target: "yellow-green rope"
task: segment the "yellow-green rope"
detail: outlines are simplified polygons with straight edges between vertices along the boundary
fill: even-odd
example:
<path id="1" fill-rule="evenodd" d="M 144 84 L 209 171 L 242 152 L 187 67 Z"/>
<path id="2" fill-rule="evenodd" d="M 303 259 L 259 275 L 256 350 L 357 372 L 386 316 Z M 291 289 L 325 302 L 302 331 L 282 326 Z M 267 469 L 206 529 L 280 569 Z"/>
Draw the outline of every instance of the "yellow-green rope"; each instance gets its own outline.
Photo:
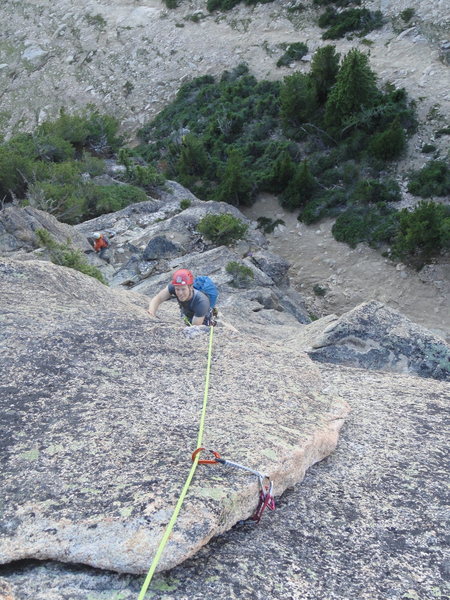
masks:
<path id="1" fill-rule="evenodd" d="M 187 493 L 196 469 L 200 455 L 198 453 L 195 457 L 183 488 L 172 515 L 157 550 L 138 597 L 138 600 L 143 600 L 164 550 L 176 521 L 185 497 Z M 205 383 L 204 396 L 196 448 L 200 448 L 202 443 L 208 395 L 209 385 L 211 364 L 213 333 L 214 327 L 210 327 L 209 345 Z"/>

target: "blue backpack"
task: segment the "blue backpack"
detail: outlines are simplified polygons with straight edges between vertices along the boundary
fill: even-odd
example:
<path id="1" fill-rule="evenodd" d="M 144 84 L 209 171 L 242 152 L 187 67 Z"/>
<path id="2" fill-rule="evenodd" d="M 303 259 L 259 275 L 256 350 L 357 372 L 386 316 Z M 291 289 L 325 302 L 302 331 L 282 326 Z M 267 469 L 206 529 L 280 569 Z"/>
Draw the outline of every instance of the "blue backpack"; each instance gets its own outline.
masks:
<path id="1" fill-rule="evenodd" d="M 193 288 L 200 291 L 207 295 L 210 301 L 210 307 L 212 308 L 215 306 L 217 299 L 219 293 L 217 288 L 213 281 L 207 276 L 197 276 L 194 281 Z"/>

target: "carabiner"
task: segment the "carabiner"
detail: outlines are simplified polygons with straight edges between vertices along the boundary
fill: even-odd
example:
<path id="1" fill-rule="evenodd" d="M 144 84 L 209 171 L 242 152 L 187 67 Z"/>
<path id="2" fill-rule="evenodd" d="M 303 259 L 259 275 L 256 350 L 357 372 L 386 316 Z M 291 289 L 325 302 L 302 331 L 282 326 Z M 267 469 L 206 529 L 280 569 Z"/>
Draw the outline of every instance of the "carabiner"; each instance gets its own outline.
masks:
<path id="1" fill-rule="evenodd" d="M 215 458 L 213 459 L 200 459 L 198 460 L 198 464 L 218 464 L 218 460 L 215 459 L 221 459 L 221 455 L 217 452 L 212 450 L 208 451 L 213 454 Z M 200 452 L 205 450 L 205 448 L 201 447 L 195 450 L 192 454 L 192 461 L 194 461 L 196 456 L 200 453 Z"/>

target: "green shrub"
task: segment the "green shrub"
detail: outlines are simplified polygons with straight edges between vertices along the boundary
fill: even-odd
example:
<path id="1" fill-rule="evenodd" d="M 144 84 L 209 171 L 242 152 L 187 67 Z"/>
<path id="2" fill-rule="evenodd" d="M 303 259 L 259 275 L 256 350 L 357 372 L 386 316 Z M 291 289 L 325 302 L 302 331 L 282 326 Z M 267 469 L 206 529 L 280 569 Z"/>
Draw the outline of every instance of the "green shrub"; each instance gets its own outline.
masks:
<path id="1" fill-rule="evenodd" d="M 393 122 L 390 127 L 386 130 L 373 136 L 369 144 L 369 152 L 374 156 L 384 161 L 390 161 L 399 158 L 405 150 L 406 144 L 406 138 L 405 133 L 397 117 Z"/>
<path id="2" fill-rule="evenodd" d="M 295 73 L 284 79 L 280 94 L 281 114 L 281 119 L 289 135 L 295 135 L 295 130 L 302 124 L 311 120 L 317 108 L 317 104 L 316 93 L 313 81 L 311 77 L 302 73 Z"/>
<path id="3" fill-rule="evenodd" d="M 400 14 L 401 19 L 406 23 L 407 23 L 412 19 L 415 14 L 415 9 L 413 8 L 408 8 L 404 10 L 403 10 Z"/>
<path id="4" fill-rule="evenodd" d="M 312 198 L 313 194 L 317 187 L 317 183 L 314 177 L 311 173 L 307 161 L 303 161 L 297 168 L 293 178 L 292 179 L 281 197 L 281 203 L 284 208 L 292 211 L 303 206 Z"/>
<path id="5" fill-rule="evenodd" d="M 343 190 L 335 189 L 333 190 L 328 190 L 313 200 L 307 203 L 298 216 L 298 220 L 303 222 L 308 225 L 316 222 L 327 216 L 334 216 L 343 210 L 347 202 L 347 193 Z"/>
<path id="6" fill-rule="evenodd" d="M 374 73 L 370 68 L 368 62 L 368 56 L 356 49 L 352 49 L 344 58 L 337 75 L 335 84 L 331 90 L 325 108 L 325 122 L 331 127 L 339 127 L 346 119 L 361 111 L 362 107 L 369 107 L 374 105 L 379 98 L 379 93 L 376 86 L 376 77 Z"/>
<path id="7" fill-rule="evenodd" d="M 362 206 L 355 206 L 348 209 L 345 212 L 338 216 L 332 228 L 333 237 L 338 241 L 345 242 L 354 249 L 359 242 L 366 242 L 371 246 L 376 247 L 383 243 L 390 243 L 394 238 L 398 229 L 398 212 L 389 208 L 385 203 L 380 203 L 376 205 Z"/>
<path id="8" fill-rule="evenodd" d="M 420 170 L 411 174 L 408 186 L 408 191 L 412 194 L 426 198 L 433 196 L 444 196 L 450 194 L 450 168 L 446 162 L 438 160 L 431 160 Z"/>
<path id="9" fill-rule="evenodd" d="M 52 214 L 60 220 L 70 224 L 75 224 L 79 223 L 87 212 L 87 201 L 82 184 L 66 183 L 56 183 L 41 181 L 35 183 L 30 186 L 25 203 Z"/>
<path id="10" fill-rule="evenodd" d="M 64 139 L 55 135 L 42 135 L 38 136 L 33 136 L 33 142 L 35 149 L 36 156 L 39 160 L 55 162 L 60 162 L 74 159 L 75 155 L 75 150 L 71 143 Z"/>
<path id="11" fill-rule="evenodd" d="M 190 207 L 192 203 L 190 199 L 185 198 L 180 201 L 180 209 L 183 210 L 184 210 Z"/>
<path id="12" fill-rule="evenodd" d="M 130 183 L 151 191 L 155 187 L 163 185 L 166 179 L 158 172 L 154 166 L 150 165 L 142 166 L 138 165 L 133 168 L 132 173 L 130 177 Z"/>
<path id="13" fill-rule="evenodd" d="M 289 66 L 293 62 L 299 61 L 308 53 L 308 49 L 307 45 L 302 42 L 296 42 L 287 45 L 287 48 L 283 55 L 278 59 L 277 64 L 276 62 L 277 67 L 285 66 Z"/>
<path id="14" fill-rule="evenodd" d="M 425 154 L 431 153 L 436 151 L 436 147 L 435 145 L 426 143 L 422 147 L 421 152 Z"/>
<path id="15" fill-rule="evenodd" d="M 183 138 L 179 160 L 177 167 L 178 172 L 183 175 L 202 175 L 208 167 L 208 156 L 202 141 L 192 134 L 189 134 L 183 137 Z"/>
<path id="16" fill-rule="evenodd" d="M 395 202 L 401 200 L 401 192 L 398 183 L 394 180 L 390 179 L 378 180 L 369 178 L 365 179 L 361 179 L 356 185 L 354 190 L 350 196 L 350 200 L 359 204 Z"/>
<path id="17" fill-rule="evenodd" d="M 315 295 L 319 297 L 323 297 L 326 295 L 327 291 L 327 289 L 318 284 L 315 284 L 313 287 L 313 291 Z"/>
<path id="18" fill-rule="evenodd" d="M 413 211 L 403 209 L 399 214 L 399 229 L 391 250 L 392 257 L 400 259 L 420 269 L 425 264 L 429 263 L 433 257 L 438 256 L 443 249 L 450 248 L 450 207 L 432 202 L 421 201 Z"/>
<path id="19" fill-rule="evenodd" d="M 249 173 L 246 173 L 243 167 L 244 160 L 241 152 L 236 149 L 232 149 L 229 154 L 222 178 L 214 196 L 214 200 L 226 202 L 235 206 L 245 205 L 249 205 L 253 202 L 254 190 L 252 179 Z"/>
<path id="20" fill-rule="evenodd" d="M 338 39 L 343 37 L 348 33 L 353 32 L 361 37 L 375 29 L 381 28 L 383 24 L 383 17 L 381 11 L 371 11 L 367 9 L 350 8 L 339 13 L 333 8 L 328 8 L 319 18 L 318 23 L 320 28 L 328 28 L 326 32 L 322 35 L 322 39 Z"/>
<path id="21" fill-rule="evenodd" d="M 232 276 L 232 286 L 239 288 L 244 288 L 248 286 L 254 278 L 254 274 L 251 268 L 236 261 L 232 261 L 227 264 L 226 268 L 226 272 Z"/>
<path id="22" fill-rule="evenodd" d="M 282 151 L 272 163 L 268 171 L 262 179 L 261 184 L 261 188 L 275 194 L 280 193 L 284 190 L 295 173 L 296 169 L 296 165 L 292 160 L 289 153 L 286 151 Z"/>
<path id="23" fill-rule="evenodd" d="M 108 213 L 115 212 L 122 209 L 131 204 L 147 201 L 148 197 L 141 188 L 127 184 L 102 186 L 98 185 L 89 184 L 84 187 L 84 193 L 87 203 L 86 211 L 89 218 L 94 218 L 103 214 Z"/>
<path id="24" fill-rule="evenodd" d="M 318 102 L 322 105 L 326 100 L 330 90 L 334 84 L 339 70 L 339 55 L 336 51 L 334 46 L 328 45 L 317 50 L 314 54 L 311 64 L 311 70 L 310 72 L 314 85 Z"/>
<path id="25" fill-rule="evenodd" d="M 33 177 L 33 172 L 34 164 L 32 160 L 15 152 L 11 152 L 6 146 L 0 148 L 0 201 L 6 200 L 12 200 L 14 197 L 23 198 L 28 187 L 28 183 Z"/>
<path id="26" fill-rule="evenodd" d="M 116 118 L 106 115 L 102 115 L 95 109 L 89 109 L 78 115 L 69 115 L 62 110 L 60 116 L 57 120 L 43 123 L 37 130 L 38 135 L 55 136 L 68 142 L 79 152 L 85 149 L 102 156 L 109 156 L 116 152 L 124 141 L 118 134 L 119 124 Z"/>
<path id="27" fill-rule="evenodd" d="M 105 160 L 92 156 L 89 152 L 84 152 L 79 162 L 80 166 L 80 173 L 88 173 L 91 177 L 95 177 L 104 174 L 106 170 Z"/>
<path id="28" fill-rule="evenodd" d="M 206 215 L 198 224 L 197 228 L 200 233 L 217 245 L 229 245 L 244 237 L 248 229 L 247 225 L 237 218 L 230 214 L 223 214 L 219 215 Z"/>
<path id="29" fill-rule="evenodd" d="M 74 269 L 97 279 L 106 286 L 106 282 L 99 269 L 89 264 L 81 251 L 73 248 L 69 241 L 65 244 L 61 244 L 56 241 L 46 229 L 37 229 L 36 234 L 40 245 L 48 250 L 51 261 L 55 264 Z"/>

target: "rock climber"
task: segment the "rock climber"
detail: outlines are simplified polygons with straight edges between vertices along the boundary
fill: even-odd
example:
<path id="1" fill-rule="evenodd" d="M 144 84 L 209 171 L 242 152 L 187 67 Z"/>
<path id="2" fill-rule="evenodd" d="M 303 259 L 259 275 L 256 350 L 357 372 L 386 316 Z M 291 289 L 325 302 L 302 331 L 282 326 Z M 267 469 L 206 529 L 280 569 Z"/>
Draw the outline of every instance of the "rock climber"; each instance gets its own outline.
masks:
<path id="1" fill-rule="evenodd" d="M 215 325 L 214 314 L 208 295 L 201 291 L 194 288 L 194 277 L 191 271 L 187 269 L 180 269 L 174 272 L 171 282 L 152 298 L 149 305 L 148 311 L 151 316 L 156 317 L 157 310 L 162 302 L 175 298 L 177 299 L 181 312 L 182 317 L 188 325 Z"/>
<path id="2" fill-rule="evenodd" d="M 93 234 L 94 241 L 94 251 L 99 254 L 99 258 L 106 259 L 105 254 L 106 250 L 111 246 L 109 241 L 104 234 L 97 232 Z"/>

